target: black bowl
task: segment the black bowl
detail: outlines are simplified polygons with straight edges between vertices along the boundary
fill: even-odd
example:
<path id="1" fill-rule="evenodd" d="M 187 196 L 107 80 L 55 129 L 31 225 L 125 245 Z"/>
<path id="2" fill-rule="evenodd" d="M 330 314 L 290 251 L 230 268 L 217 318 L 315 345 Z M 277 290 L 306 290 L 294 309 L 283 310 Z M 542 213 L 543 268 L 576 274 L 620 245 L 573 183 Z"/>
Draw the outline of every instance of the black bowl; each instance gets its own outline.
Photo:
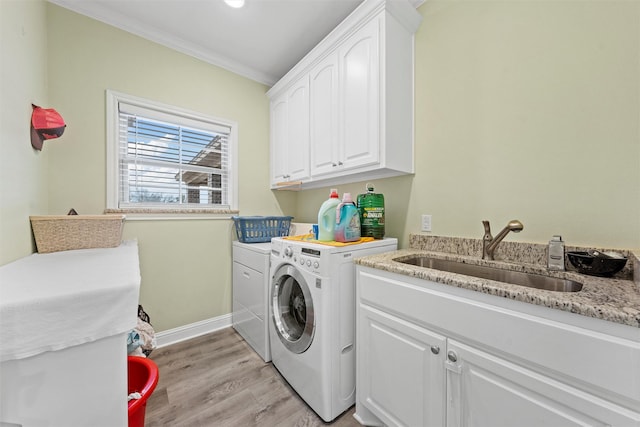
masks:
<path id="1" fill-rule="evenodd" d="M 627 261 L 627 258 L 612 258 L 604 256 L 596 256 L 592 255 L 587 252 L 576 251 L 574 252 L 567 252 L 567 256 L 571 264 L 576 268 L 578 272 L 585 274 L 599 276 L 611 276 L 620 271 L 625 265 Z"/>

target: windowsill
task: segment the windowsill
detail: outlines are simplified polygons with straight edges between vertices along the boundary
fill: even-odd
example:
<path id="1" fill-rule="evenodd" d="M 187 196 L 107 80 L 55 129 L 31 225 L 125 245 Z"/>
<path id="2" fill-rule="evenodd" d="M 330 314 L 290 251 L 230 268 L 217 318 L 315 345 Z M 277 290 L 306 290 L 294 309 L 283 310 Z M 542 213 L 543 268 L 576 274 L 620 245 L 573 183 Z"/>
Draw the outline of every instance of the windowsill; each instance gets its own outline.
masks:
<path id="1" fill-rule="evenodd" d="M 178 219 L 182 220 L 186 219 L 190 220 L 195 219 L 230 219 L 232 215 L 238 215 L 240 211 L 229 209 L 203 208 L 176 208 L 172 209 L 152 208 L 127 208 L 123 209 L 105 209 L 104 214 L 126 214 L 126 220 L 167 220 Z"/>

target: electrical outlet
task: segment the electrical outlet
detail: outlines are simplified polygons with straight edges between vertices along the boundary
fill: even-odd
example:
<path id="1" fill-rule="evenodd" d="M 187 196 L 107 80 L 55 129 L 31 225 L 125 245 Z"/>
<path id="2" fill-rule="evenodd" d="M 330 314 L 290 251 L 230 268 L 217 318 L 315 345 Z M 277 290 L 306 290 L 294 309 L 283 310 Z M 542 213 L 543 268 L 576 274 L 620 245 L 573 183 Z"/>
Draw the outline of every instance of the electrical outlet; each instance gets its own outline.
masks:
<path id="1" fill-rule="evenodd" d="M 422 217 L 422 226 L 421 228 L 423 232 L 430 232 L 432 229 L 432 217 L 431 215 L 423 214 Z"/>

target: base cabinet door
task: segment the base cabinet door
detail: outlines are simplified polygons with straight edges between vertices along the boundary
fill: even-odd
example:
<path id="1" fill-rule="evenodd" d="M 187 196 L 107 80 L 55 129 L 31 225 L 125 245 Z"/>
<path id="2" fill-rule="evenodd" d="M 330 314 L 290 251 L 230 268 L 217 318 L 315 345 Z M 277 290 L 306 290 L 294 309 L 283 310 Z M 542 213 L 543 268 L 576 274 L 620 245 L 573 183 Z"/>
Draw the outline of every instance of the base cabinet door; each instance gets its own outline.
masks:
<path id="1" fill-rule="evenodd" d="M 562 383 L 551 377 L 527 369 L 468 345 L 449 339 L 447 343 L 447 359 L 445 363 L 447 381 L 447 427 L 482 427 L 489 426 L 498 427 L 516 426 L 520 427 L 559 426 L 565 427 L 578 426 L 619 426 L 623 427 L 640 425 L 638 414 Z"/>
<path id="2" fill-rule="evenodd" d="M 445 379 L 443 366 L 446 341 L 442 336 L 366 305 L 360 305 L 358 322 L 359 328 L 357 355 L 358 361 L 358 374 L 356 418 L 368 425 L 376 424 L 378 420 L 388 426 L 443 426 L 445 421 L 444 416 L 444 395 Z M 372 413 L 375 418 L 369 418 Z"/>

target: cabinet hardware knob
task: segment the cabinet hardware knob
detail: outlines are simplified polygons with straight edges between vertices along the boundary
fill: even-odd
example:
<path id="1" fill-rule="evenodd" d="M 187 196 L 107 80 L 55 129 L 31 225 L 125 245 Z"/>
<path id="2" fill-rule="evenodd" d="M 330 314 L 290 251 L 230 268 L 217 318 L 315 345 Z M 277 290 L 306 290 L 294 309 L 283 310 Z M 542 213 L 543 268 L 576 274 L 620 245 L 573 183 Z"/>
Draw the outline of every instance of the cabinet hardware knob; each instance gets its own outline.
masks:
<path id="1" fill-rule="evenodd" d="M 440 348 L 439 347 L 434 345 L 435 346 L 431 346 L 431 352 L 435 355 L 439 354 L 440 350 Z"/>
<path id="2" fill-rule="evenodd" d="M 455 352 L 451 351 L 450 350 L 447 354 L 447 357 L 449 361 L 453 362 L 457 362 L 457 356 Z"/>

